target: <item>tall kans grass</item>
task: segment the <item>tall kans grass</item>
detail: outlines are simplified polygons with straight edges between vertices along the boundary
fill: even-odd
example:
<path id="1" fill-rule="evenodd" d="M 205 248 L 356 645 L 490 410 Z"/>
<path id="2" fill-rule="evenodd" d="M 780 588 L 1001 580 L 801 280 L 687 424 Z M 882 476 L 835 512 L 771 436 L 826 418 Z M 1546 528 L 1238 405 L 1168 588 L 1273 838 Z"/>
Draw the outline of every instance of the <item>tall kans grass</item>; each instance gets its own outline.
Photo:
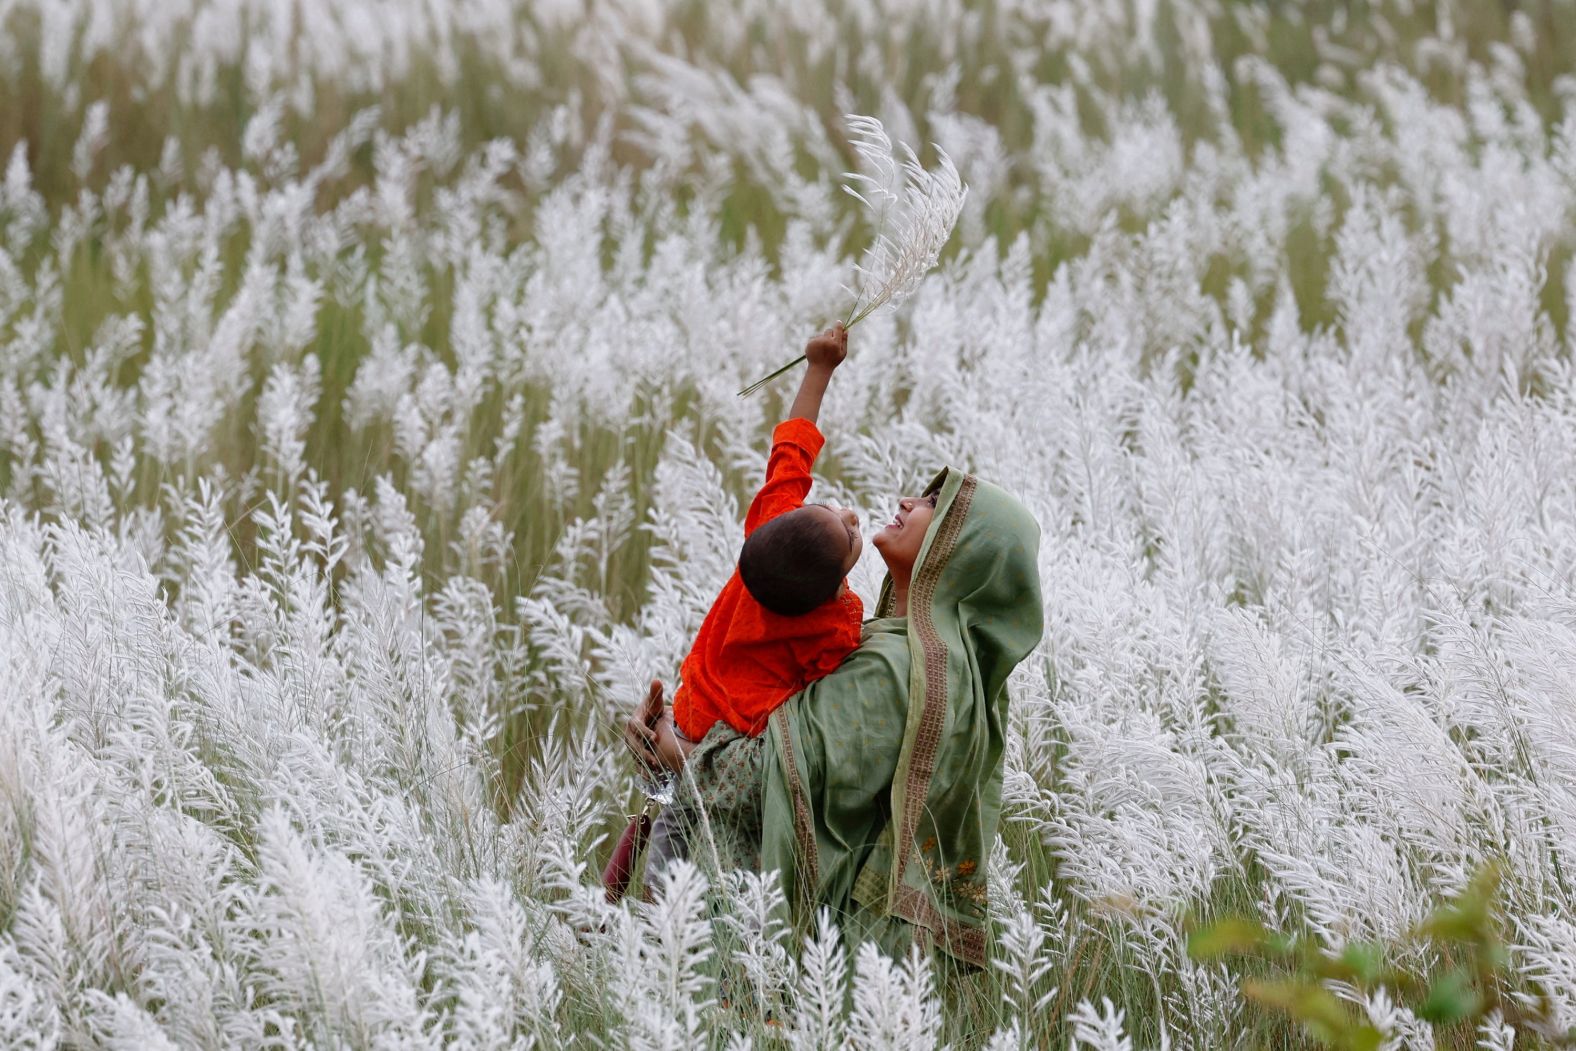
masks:
<path id="1" fill-rule="evenodd" d="M 1243 910 L 1341 942 L 1399 935 L 1489 859 L 1504 862 L 1515 971 L 1548 987 L 1564 1024 L 1576 1024 L 1576 694 L 1576 425 L 1570 256 L 1576 187 L 1576 5 L 1451 3 L 633 4 L 12 3 L 0 16 L 0 1045 L 767 1045 L 1200 1047 L 1301 1039 L 1242 1005 L 1228 976 L 1185 958 L 1182 917 Z M 822 493 L 879 517 L 943 462 L 967 467 L 1023 496 L 1042 522 L 1047 639 L 1014 680 L 1004 833 L 992 866 L 995 966 L 974 976 L 844 951 L 833 927 L 796 955 L 771 924 L 771 881 L 683 868 L 653 909 L 605 910 L 590 877 L 633 792 L 614 724 L 652 675 L 669 678 L 736 551 L 740 515 L 783 395 L 734 396 L 840 312 L 860 231 L 835 182 L 855 161 L 837 114 L 877 113 L 897 139 L 942 145 L 971 186 L 955 249 L 900 313 L 862 323 L 826 406 Z M 1371 996 L 1359 1005 L 1397 1046 L 1504 1046 L 1502 1033 L 1439 1030 Z M 872 555 L 854 573 L 868 600 L 880 576 Z"/>

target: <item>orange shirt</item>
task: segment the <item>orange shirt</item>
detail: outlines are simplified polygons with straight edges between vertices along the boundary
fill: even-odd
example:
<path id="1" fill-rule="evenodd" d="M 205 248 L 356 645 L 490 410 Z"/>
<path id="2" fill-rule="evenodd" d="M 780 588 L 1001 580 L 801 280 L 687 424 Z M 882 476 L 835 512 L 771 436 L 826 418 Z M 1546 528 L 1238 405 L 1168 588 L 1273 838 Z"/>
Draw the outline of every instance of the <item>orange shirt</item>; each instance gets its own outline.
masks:
<path id="1" fill-rule="evenodd" d="M 690 740 L 699 741 L 719 718 L 739 732 L 754 736 L 764 729 L 770 712 L 808 683 L 828 674 L 859 644 L 863 604 L 845 585 L 831 600 L 801 616 L 783 616 L 766 610 L 748 593 L 736 567 L 702 623 L 692 649 L 681 666 L 681 683 L 672 702 L 675 724 Z M 811 485 L 810 468 L 826 440 L 812 422 L 800 418 L 785 420 L 774 429 L 765 482 L 751 504 L 745 522 L 746 537 L 765 522 L 802 506 Z"/>

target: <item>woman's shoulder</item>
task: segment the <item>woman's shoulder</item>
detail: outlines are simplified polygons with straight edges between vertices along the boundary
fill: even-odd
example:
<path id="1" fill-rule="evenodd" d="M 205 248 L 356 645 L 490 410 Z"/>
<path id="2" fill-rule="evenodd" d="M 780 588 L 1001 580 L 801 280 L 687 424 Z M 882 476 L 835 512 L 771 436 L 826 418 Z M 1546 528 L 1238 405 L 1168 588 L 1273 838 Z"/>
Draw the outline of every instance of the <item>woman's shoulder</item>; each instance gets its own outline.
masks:
<path id="1" fill-rule="evenodd" d="M 853 666 L 866 670 L 889 666 L 898 666 L 906 674 L 909 658 L 907 619 L 887 617 L 868 620 L 862 624 L 859 646 L 843 662 L 842 668 Z"/>
<path id="2" fill-rule="evenodd" d="M 908 628 L 908 617 L 892 616 L 881 617 L 871 617 L 861 624 L 862 637 L 885 636 L 906 640 Z"/>

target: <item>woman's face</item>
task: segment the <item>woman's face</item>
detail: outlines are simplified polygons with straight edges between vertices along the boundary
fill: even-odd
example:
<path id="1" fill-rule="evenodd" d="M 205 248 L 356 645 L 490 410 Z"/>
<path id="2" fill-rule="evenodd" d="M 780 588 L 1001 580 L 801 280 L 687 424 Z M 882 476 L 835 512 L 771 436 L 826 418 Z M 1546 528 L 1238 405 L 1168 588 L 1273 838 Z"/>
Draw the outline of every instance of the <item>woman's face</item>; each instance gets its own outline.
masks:
<path id="1" fill-rule="evenodd" d="M 899 498 L 897 513 L 889 524 L 875 534 L 871 541 L 891 571 L 899 573 L 911 572 L 936 508 L 937 494 L 927 496 Z"/>

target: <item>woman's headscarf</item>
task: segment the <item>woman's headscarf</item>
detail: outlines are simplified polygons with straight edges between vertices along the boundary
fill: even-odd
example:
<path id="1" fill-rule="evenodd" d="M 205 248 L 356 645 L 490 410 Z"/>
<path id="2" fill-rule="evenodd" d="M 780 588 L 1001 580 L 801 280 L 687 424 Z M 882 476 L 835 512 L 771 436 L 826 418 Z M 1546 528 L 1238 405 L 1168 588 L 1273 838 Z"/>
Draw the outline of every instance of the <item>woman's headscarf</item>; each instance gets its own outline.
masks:
<path id="1" fill-rule="evenodd" d="M 774 713 L 764 788 L 762 866 L 783 869 L 785 885 L 803 920 L 806 906 L 824 903 L 878 935 L 895 918 L 914 924 L 914 933 L 967 963 L 984 964 L 986 869 L 999 822 L 1009 673 L 1039 642 L 1044 622 L 1037 568 L 1039 526 L 1019 502 L 1001 489 L 955 470 L 945 468 L 924 491 L 938 494 L 937 506 L 912 573 L 906 622 L 890 620 L 893 588 L 887 578 L 865 644 L 833 675 L 821 680 Z M 892 678 L 907 666 L 907 699 L 892 690 Z"/>

